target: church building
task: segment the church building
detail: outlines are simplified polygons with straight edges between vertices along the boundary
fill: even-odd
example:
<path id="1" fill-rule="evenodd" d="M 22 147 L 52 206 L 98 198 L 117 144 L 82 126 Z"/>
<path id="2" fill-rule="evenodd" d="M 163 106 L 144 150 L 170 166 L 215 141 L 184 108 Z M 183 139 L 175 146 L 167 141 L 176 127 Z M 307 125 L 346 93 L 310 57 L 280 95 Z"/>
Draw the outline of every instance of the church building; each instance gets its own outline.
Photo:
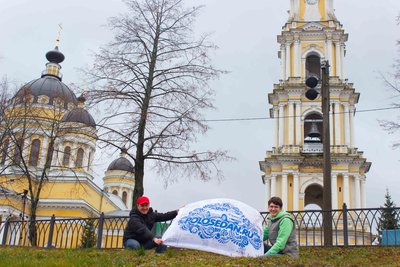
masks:
<path id="1" fill-rule="evenodd" d="M 96 123 L 92 116 L 85 108 L 85 95 L 79 97 L 63 82 L 60 63 L 64 61 L 64 55 L 60 52 L 58 45 L 46 54 L 48 62 L 41 76 L 23 85 L 7 104 L 0 121 L 0 224 L 6 220 L 16 221 L 29 218 L 31 210 L 30 205 L 32 195 L 36 196 L 40 189 L 38 206 L 36 211 L 37 219 L 49 219 L 53 214 L 58 218 L 77 218 L 98 217 L 103 211 L 105 215 L 131 209 L 134 185 L 134 166 L 126 156 L 126 151 L 121 151 L 121 156 L 111 162 L 103 177 L 104 187 L 100 187 L 94 182 L 93 170 L 97 136 Z M 28 173 L 31 178 L 32 183 L 27 182 Z"/>
<path id="2" fill-rule="evenodd" d="M 274 121 L 274 145 L 271 150 L 267 151 L 265 159 L 259 162 L 260 168 L 263 173 L 262 179 L 266 190 L 266 203 L 271 196 L 278 196 L 282 198 L 284 205 L 284 209 L 291 211 L 300 211 L 305 209 L 307 205 L 314 204 L 322 208 L 323 192 L 323 138 L 321 99 L 320 94 L 313 102 L 305 97 L 306 88 L 305 81 L 308 77 L 313 76 L 321 80 L 321 62 L 328 61 L 330 66 L 329 86 L 330 90 L 330 124 L 332 209 L 340 209 L 344 203 L 350 208 L 366 208 L 366 194 L 365 190 L 366 174 L 370 170 L 371 163 L 364 158 L 363 153 L 356 147 L 354 137 L 355 126 L 354 119 L 356 108 L 360 95 L 345 76 L 345 67 L 346 43 L 348 39 L 348 35 L 335 15 L 333 0 L 290 0 L 290 6 L 289 17 L 277 38 L 280 48 L 278 54 L 281 64 L 281 77 L 278 83 L 273 86 L 272 92 L 268 94 L 268 101 L 271 106 L 270 116 Z M 318 92 L 321 88 L 321 82 L 316 87 Z"/>

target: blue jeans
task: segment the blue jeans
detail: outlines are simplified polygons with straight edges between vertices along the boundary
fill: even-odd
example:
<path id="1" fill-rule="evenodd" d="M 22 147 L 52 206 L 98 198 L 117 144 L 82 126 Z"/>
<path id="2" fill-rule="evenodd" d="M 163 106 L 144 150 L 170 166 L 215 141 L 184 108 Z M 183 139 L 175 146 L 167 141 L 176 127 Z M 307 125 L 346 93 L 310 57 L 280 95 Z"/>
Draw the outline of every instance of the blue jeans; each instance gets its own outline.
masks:
<path id="1" fill-rule="evenodd" d="M 139 243 L 137 240 L 133 239 L 127 239 L 123 244 L 125 248 L 130 249 L 137 250 L 142 248 L 147 250 L 149 249 L 156 248 L 156 253 L 162 253 L 166 250 L 167 246 L 162 244 L 160 245 L 158 245 L 151 240 L 143 244 Z"/>

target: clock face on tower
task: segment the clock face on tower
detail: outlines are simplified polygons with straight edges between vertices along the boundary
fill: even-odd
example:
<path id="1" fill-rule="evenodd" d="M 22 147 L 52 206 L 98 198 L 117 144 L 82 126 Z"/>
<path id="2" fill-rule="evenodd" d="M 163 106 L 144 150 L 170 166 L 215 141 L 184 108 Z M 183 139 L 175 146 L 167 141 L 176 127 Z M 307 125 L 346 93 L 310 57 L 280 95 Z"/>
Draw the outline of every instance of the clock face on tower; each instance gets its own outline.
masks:
<path id="1" fill-rule="evenodd" d="M 309 5 L 313 5 L 319 2 L 317 1 L 319 0 L 306 0 L 306 3 Z"/>

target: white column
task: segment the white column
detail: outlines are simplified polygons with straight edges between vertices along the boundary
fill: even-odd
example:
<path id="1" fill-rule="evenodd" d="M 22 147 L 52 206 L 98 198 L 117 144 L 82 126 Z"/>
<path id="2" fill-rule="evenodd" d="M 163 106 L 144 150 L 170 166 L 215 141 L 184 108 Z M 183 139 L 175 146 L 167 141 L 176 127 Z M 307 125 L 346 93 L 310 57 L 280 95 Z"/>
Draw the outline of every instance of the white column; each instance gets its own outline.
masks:
<path id="1" fill-rule="evenodd" d="M 331 178 L 331 186 L 332 204 L 332 209 L 337 209 L 338 207 L 338 203 L 337 186 L 337 175 L 336 173 L 332 173 Z"/>
<path id="2" fill-rule="evenodd" d="M 276 175 L 272 175 L 271 178 L 271 197 L 276 196 L 277 196 L 276 191 L 276 180 L 277 176 Z"/>
<path id="3" fill-rule="evenodd" d="M 357 175 L 354 177 L 355 187 L 355 203 L 354 208 L 361 208 L 361 192 L 360 183 L 360 179 L 359 175 Z"/>
<path id="4" fill-rule="evenodd" d="M 44 166 L 46 159 L 48 151 L 49 145 L 49 138 L 46 136 L 45 135 L 41 141 L 40 149 L 39 154 L 39 158 L 38 165 L 36 166 L 44 167 Z"/>
<path id="5" fill-rule="evenodd" d="M 279 146 L 283 146 L 285 143 L 285 119 L 284 106 L 285 105 L 281 104 L 279 106 L 279 136 L 280 134 Z"/>
<path id="6" fill-rule="evenodd" d="M 286 46 L 286 79 L 288 79 L 291 75 L 290 70 L 291 72 L 291 52 L 290 48 L 291 44 L 289 43 L 287 43 Z"/>
<path id="7" fill-rule="evenodd" d="M 271 187 L 270 183 L 271 181 L 270 177 L 265 176 L 265 181 L 264 179 L 265 184 L 266 202 L 271 198 Z"/>
<path id="8" fill-rule="evenodd" d="M 330 143 L 332 147 L 334 144 L 334 122 L 333 103 L 330 103 L 329 119 L 330 121 Z"/>
<path id="9" fill-rule="evenodd" d="M 294 102 L 289 102 L 288 105 L 289 111 L 288 109 L 288 114 L 289 126 L 288 132 L 289 136 L 289 141 L 288 145 L 294 145 L 294 131 L 295 133 L 294 124 Z"/>
<path id="10" fill-rule="evenodd" d="M 344 76 L 344 65 L 345 49 L 345 45 L 343 42 L 341 45 L 341 76 L 344 80 L 345 77 Z"/>
<path id="11" fill-rule="evenodd" d="M 331 65 L 333 64 L 333 53 L 332 44 L 332 40 L 330 36 L 328 36 L 326 42 L 326 57 L 328 58 L 330 66 Z"/>
<path id="12" fill-rule="evenodd" d="M 287 208 L 287 204 L 288 198 L 287 194 L 288 184 L 288 175 L 286 173 L 282 173 L 282 181 L 281 185 L 282 195 L 283 207 L 282 207 L 285 211 Z"/>
<path id="13" fill-rule="evenodd" d="M 286 74 L 286 46 L 283 44 L 281 44 L 281 76 L 283 81 L 285 81 L 287 77 Z"/>
<path id="14" fill-rule="evenodd" d="M 341 135 L 340 118 L 340 106 L 339 102 L 335 102 L 337 103 L 334 103 L 334 109 L 335 123 L 334 127 L 335 135 L 335 145 L 341 145 Z"/>
<path id="15" fill-rule="evenodd" d="M 274 106 L 273 109 L 274 118 L 275 122 L 275 147 L 278 148 L 279 146 L 279 108 L 276 106 Z"/>
<path id="16" fill-rule="evenodd" d="M 293 209 L 294 211 L 298 211 L 299 209 L 299 175 L 300 174 L 297 173 L 293 174 Z"/>
<path id="17" fill-rule="evenodd" d="M 301 77 L 301 72 L 300 61 L 301 57 L 300 52 L 300 41 L 297 37 L 294 42 L 294 72 L 293 76 L 296 77 Z"/>
<path id="18" fill-rule="evenodd" d="M 344 125 L 345 141 L 345 145 L 349 147 L 350 147 L 350 121 L 349 117 L 350 117 L 349 111 L 349 107 L 347 103 L 345 103 L 344 106 L 344 115 L 343 113 L 344 119 Z"/>
<path id="19" fill-rule="evenodd" d="M 346 175 L 343 175 L 343 202 L 346 203 L 348 209 L 349 207 L 350 209 L 350 203 L 349 198 L 350 200 L 349 193 L 349 178 L 348 174 L 344 174 Z"/>
<path id="20" fill-rule="evenodd" d="M 341 79 L 342 79 L 341 74 L 341 47 L 340 42 L 335 42 L 336 53 L 335 58 L 336 56 L 336 76 L 337 76 Z"/>
<path id="21" fill-rule="evenodd" d="M 301 145 L 301 111 L 301 102 L 296 102 L 296 119 L 295 117 L 296 125 L 296 145 Z"/>
<path id="22" fill-rule="evenodd" d="M 352 106 L 349 108 L 350 114 L 349 113 L 350 123 L 350 147 L 353 148 L 355 146 L 354 141 L 354 110 L 355 110 L 354 106 Z"/>
<path id="23" fill-rule="evenodd" d="M 362 176 L 360 180 L 360 186 L 361 202 L 361 208 L 366 208 L 366 193 L 365 186 L 366 180 L 365 176 Z"/>
<path id="24" fill-rule="evenodd" d="M 77 145 L 78 144 L 73 143 L 71 147 L 70 159 L 68 167 L 73 168 L 77 167 L 75 166 L 76 162 Z"/>
<path id="25" fill-rule="evenodd" d="M 133 198 L 132 200 L 133 196 L 133 192 L 130 188 L 128 195 L 127 206 L 128 209 L 132 209 L 133 207 Z"/>

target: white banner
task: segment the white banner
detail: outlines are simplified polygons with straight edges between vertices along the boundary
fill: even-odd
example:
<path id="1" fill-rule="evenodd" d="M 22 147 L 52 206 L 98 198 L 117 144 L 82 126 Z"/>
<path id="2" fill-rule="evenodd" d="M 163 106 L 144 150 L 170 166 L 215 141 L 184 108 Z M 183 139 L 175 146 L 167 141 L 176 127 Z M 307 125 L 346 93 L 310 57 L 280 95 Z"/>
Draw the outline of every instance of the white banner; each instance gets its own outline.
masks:
<path id="1" fill-rule="evenodd" d="M 175 247 L 194 249 L 206 251 L 234 257 L 255 257 L 262 256 L 264 252 L 263 245 L 263 234 L 262 223 L 263 219 L 259 212 L 253 208 L 239 201 L 228 199 L 210 199 L 189 204 L 179 210 L 179 213 L 162 237 L 164 244 Z"/>

